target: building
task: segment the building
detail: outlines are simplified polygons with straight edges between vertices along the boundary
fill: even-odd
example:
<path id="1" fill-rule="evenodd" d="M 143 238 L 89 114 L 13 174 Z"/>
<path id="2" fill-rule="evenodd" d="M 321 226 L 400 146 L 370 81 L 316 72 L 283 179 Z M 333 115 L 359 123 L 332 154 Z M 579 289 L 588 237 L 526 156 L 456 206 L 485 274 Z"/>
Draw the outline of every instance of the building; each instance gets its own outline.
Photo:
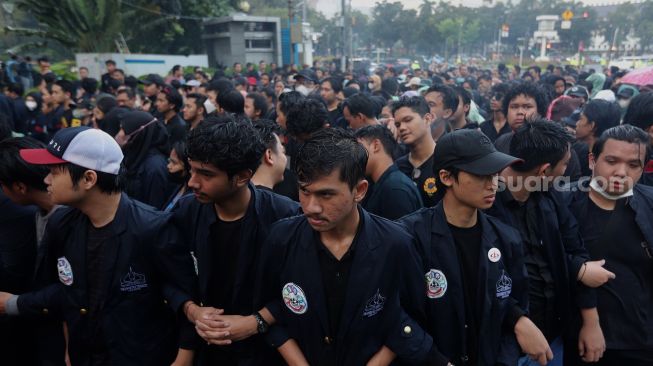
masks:
<path id="1" fill-rule="evenodd" d="M 206 47 L 210 65 L 214 67 L 219 65 L 230 66 L 236 62 L 245 63 L 249 62 L 256 63 L 263 60 L 269 63 L 274 62 L 282 65 L 281 34 L 280 18 L 274 17 L 252 16 L 241 13 L 237 13 L 223 17 L 204 20 L 204 31 L 202 37 Z"/>

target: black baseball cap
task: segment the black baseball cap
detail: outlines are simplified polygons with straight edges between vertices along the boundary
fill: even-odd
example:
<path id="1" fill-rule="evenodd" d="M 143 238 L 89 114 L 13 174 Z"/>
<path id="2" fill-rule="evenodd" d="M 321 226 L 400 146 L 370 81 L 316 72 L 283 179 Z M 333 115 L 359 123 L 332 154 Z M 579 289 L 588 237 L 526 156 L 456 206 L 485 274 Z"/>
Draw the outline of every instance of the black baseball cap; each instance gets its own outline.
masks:
<path id="1" fill-rule="evenodd" d="M 318 82 L 317 77 L 315 72 L 310 69 L 304 69 L 300 71 L 294 77 L 295 79 L 300 78 L 304 78 L 315 83 L 317 83 Z"/>
<path id="2" fill-rule="evenodd" d="M 490 139 L 484 134 L 478 130 L 466 129 L 460 129 L 444 135 L 437 142 L 434 154 L 433 166 L 436 177 L 439 173 L 439 170 L 451 167 L 457 168 L 462 171 L 477 175 L 484 176 L 498 173 L 506 167 L 523 160 L 497 151 Z"/>
<path id="3" fill-rule="evenodd" d="M 156 74 L 148 74 L 143 80 L 139 80 L 139 83 L 146 85 L 156 84 L 157 86 L 161 86 L 165 85 L 165 83 L 163 79 L 160 75 Z"/>

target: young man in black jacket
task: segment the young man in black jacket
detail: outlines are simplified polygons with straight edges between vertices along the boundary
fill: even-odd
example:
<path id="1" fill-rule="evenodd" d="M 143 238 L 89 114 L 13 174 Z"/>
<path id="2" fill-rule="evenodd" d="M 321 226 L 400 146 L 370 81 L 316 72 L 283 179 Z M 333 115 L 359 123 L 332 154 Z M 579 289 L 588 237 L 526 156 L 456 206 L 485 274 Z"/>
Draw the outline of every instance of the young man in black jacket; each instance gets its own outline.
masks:
<path id="1" fill-rule="evenodd" d="M 653 189 L 642 184 L 638 184 L 649 157 L 649 135 L 641 129 L 630 125 L 621 125 L 605 131 L 594 145 L 590 157 L 590 167 L 593 172 L 591 180 L 578 185 L 576 189 L 564 194 L 568 204 L 579 223 L 580 232 L 591 259 L 605 261 L 605 267 L 616 274 L 615 278 L 597 289 L 597 299 L 599 320 L 605 336 L 606 350 L 598 365 L 630 365 L 641 366 L 653 364 L 653 244 Z M 566 360 L 565 365 L 582 364 L 581 360 Z"/>
<path id="2" fill-rule="evenodd" d="M 254 293 L 258 266 L 264 242 L 272 224 L 278 220 L 299 214 L 299 205 L 287 198 L 262 189 L 257 189 L 250 181 L 261 161 L 265 146 L 256 130 L 247 121 L 241 122 L 229 121 L 217 124 L 207 121 L 189 133 L 187 152 L 191 169 L 191 177 L 188 184 L 195 194 L 180 199 L 173 212 L 196 263 L 196 270 L 199 277 L 200 301 L 185 308 L 189 319 L 199 327 L 198 333 L 207 341 L 197 345 L 199 365 L 272 365 L 280 363 L 276 352 L 265 344 L 261 335 L 266 330 L 259 327 L 258 321 L 263 319 L 254 305 Z M 244 329 L 247 336 L 244 340 L 235 330 L 220 332 L 219 327 L 227 323 L 233 328 Z M 232 333 L 230 338 L 226 333 Z"/>
<path id="3" fill-rule="evenodd" d="M 591 261 L 579 235 L 577 222 L 567 208 L 556 199 L 556 192 L 549 192 L 558 187 L 571 155 L 570 148 L 573 139 L 562 126 L 543 119 L 537 119 L 518 127 L 510 142 L 510 154 L 524 161 L 506 168 L 500 173 L 505 187 L 498 194 L 493 206 L 485 212 L 518 229 L 520 234 L 529 281 L 529 316 L 546 337 L 552 348 L 554 359 L 548 365 L 563 365 L 563 340 L 570 329 L 572 315 L 579 311 L 584 321 L 579 336 L 579 346 L 566 351 L 574 354 L 576 348 L 587 362 L 595 362 L 600 358 L 605 348 L 605 343 L 598 319 L 594 288 L 602 285 L 615 275 L 604 269 L 599 261 Z M 519 365 L 535 364 L 525 355 Z"/>
<path id="4" fill-rule="evenodd" d="M 399 220 L 417 240 L 417 248 L 422 260 L 423 301 L 427 317 L 424 327 L 434 339 L 434 347 L 429 360 L 434 365 L 466 364 L 475 365 L 515 365 L 520 353 L 520 347 L 543 366 L 553 355 L 543 335 L 527 317 L 528 291 L 521 242 L 518 234 L 515 230 L 481 211 L 490 207 L 494 202 L 498 184 L 498 172 L 519 159 L 497 151 L 488 137 L 476 130 L 462 129 L 445 135 L 438 141 L 433 166 L 440 190 L 444 192 L 443 200 L 432 208 L 422 209 Z"/>
<path id="5" fill-rule="evenodd" d="M 297 348 L 283 354 L 287 363 L 301 365 L 340 365 L 389 364 L 395 357 L 410 362 L 424 360 L 432 346 L 432 340 L 416 322 L 425 318 L 420 310 L 423 288 L 418 259 L 411 238 L 398 224 L 367 213 L 359 204 L 367 190 L 367 182 L 364 177 L 367 153 L 351 134 L 343 130 L 330 128 L 315 132 L 300 149 L 294 164 L 300 183 L 300 202 L 305 215 L 282 220 L 273 227 L 264 248 L 260 287 L 259 305 L 265 305 L 277 323 L 270 331 L 269 339 L 274 345 L 296 342 Z"/>
<path id="6" fill-rule="evenodd" d="M 178 233 L 169 216 L 132 200 L 121 192 L 121 164 L 123 156 L 118 145 L 112 137 L 102 131 L 84 127 L 64 129 L 57 133 L 46 149 L 27 149 L 20 152 L 22 158 L 29 163 L 50 165 L 50 174 L 45 178 L 53 203 L 71 206 L 57 211 L 49 222 L 44 241 L 48 249 L 42 270 L 50 284 L 39 290 L 17 296 L 0 292 L 0 313 L 32 315 L 52 314 L 67 323 L 69 333 L 68 351 L 72 364 L 115 365 L 155 365 L 170 364 L 179 356 L 181 360 L 188 352 L 178 348 L 177 315 L 181 315 L 184 304 L 194 299 L 196 281 L 190 256 L 181 243 Z"/>

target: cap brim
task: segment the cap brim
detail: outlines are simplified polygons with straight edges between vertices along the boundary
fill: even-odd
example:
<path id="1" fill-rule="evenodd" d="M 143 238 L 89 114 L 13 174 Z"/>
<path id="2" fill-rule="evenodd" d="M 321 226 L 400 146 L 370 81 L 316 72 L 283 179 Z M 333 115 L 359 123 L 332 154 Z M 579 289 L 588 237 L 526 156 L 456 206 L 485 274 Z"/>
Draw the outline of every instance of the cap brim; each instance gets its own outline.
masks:
<path id="1" fill-rule="evenodd" d="M 523 160 L 497 151 L 495 151 L 475 161 L 463 164 L 456 164 L 456 168 L 469 173 L 482 176 L 495 174 L 501 171 L 505 168 L 517 162 L 523 162 Z"/>
<path id="2" fill-rule="evenodd" d="M 59 158 L 52 154 L 46 149 L 20 149 L 19 153 L 22 159 L 26 161 L 27 163 L 37 165 L 51 165 L 67 163 L 67 161 Z"/>

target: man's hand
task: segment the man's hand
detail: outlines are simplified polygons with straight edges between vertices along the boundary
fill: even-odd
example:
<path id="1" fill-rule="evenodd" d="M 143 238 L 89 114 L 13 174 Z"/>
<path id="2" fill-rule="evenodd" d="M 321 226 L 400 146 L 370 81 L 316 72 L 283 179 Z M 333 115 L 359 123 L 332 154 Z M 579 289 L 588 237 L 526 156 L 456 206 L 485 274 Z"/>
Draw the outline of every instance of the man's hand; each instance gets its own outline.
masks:
<path id="1" fill-rule="evenodd" d="M 193 363 L 194 351 L 190 350 L 183 349 L 179 348 L 177 356 L 171 366 L 192 366 Z"/>
<path id="2" fill-rule="evenodd" d="M 606 347 L 605 340 L 599 322 L 598 313 L 595 307 L 591 309 L 581 309 L 581 313 L 583 320 L 583 325 L 580 331 L 578 344 L 579 350 L 579 354 L 584 362 L 597 362 L 602 357 Z"/>
<path id="3" fill-rule="evenodd" d="M 584 266 L 582 266 L 578 274 L 581 282 L 587 286 L 593 288 L 599 287 L 605 283 L 609 280 L 616 278 L 615 274 L 609 271 L 604 268 L 605 260 L 600 260 L 598 261 L 590 261 L 586 262 Z"/>
<path id="4" fill-rule="evenodd" d="M 521 316 L 517 322 L 514 329 L 517 340 L 524 353 L 525 353 L 532 359 L 536 361 L 541 365 L 544 366 L 553 359 L 553 354 L 547 341 L 543 334 L 531 320 L 525 316 Z"/>
<path id="5" fill-rule="evenodd" d="M 229 344 L 234 341 L 239 341 L 247 338 L 257 333 L 257 328 L 258 324 L 254 316 L 226 315 L 214 314 L 206 314 L 197 324 L 198 333 L 201 331 L 205 336 L 200 335 L 210 343 L 222 345 Z"/>
<path id="6" fill-rule="evenodd" d="M 13 294 L 5 292 L 0 292 L 0 314 L 5 314 L 6 312 L 6 303 L 13 295 Z"/>
<path id="7" fill-rule="evenodd" d="M 371 359 L 367 362 L 367 366 L 385 366 L 390 365 L 395 358 L 396 358 L 396 354 L 386 346 L 383 346 L 378 352 L 373 355 Z"/>
<path id="8" fill-rule="evenodd" d="M 211 307 L 201 307 L 193 303 L 188 303 L 184 305 L 184 307 L 186 316 L 191 323 L 196 324 L 200 320 L 212 314 L 221 314 L 225 311 L 222 309 L 218 309 Z"/>

